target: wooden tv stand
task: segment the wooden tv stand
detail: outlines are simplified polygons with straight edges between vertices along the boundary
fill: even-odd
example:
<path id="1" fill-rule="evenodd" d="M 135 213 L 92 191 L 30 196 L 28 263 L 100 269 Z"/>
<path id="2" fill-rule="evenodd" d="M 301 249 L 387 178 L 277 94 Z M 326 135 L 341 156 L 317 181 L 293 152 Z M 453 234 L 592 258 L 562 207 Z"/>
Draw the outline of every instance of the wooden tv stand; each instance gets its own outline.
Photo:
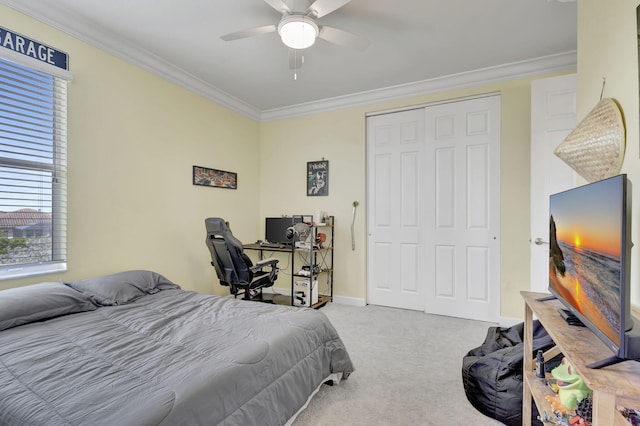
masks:
<path id="1" fill-rule="evenodd" d="M 620 406 L 632 409 L 640 409 L 640 362 L 627 361 L 599 369 L 589 369 L 586 365 L 613 355 L 612 351 L 606 347 L 604 343 L 587 328 L 567 325 L 557 310 L 564 307 L 559 300 L 540 301 L 536 300 L 550 295 L 543 293 L 521 292 L 525 305 L 523 374 L 523 408 L 522 413 L 523 425 L 530 426 L 533 399 L 541 415 L 545 412 L 552 414 L 551 406 L 545 399 L 545 395 L 554 395 L 544 379 L 535 376 L 535 359 L 531 357 L 533 350 L 533 314 L 539 320 L 555 343 L 555 346 L 544 354 L 545 360 L 549 360 L 559 353 L 563 354 L 571 363 L 593 393 L 593 405 L 592 426 L 631 425 L 615 408 Z"/>

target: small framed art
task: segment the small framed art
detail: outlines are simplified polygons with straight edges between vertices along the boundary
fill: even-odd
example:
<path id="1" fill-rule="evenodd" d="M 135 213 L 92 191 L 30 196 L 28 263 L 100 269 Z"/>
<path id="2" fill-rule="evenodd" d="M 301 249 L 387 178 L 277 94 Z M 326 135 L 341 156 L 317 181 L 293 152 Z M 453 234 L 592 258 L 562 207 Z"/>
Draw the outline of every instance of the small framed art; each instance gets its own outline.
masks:
<path id="1" fill-rule="evenodd" d="M 329 187 L 329 160 L 322 160 L 320 161 L 307 162 L 307 196 L 327 196 Z"/>
<path id="2" fill-rule="evenodd" d="M 233 189 L 237 189 L 237 173 L 214 169 L 193 165 L 193 185 L 223 188 Z"/>

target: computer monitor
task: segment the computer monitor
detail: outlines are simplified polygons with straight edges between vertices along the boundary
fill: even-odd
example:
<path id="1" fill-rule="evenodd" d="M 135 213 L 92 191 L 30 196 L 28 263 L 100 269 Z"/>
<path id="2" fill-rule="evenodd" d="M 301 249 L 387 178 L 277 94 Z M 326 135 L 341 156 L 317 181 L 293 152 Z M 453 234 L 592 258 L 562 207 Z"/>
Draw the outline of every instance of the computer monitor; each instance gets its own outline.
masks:
<path id="1" fill-rule="evenodd" d="M 302 216 L 286 216 L 284 217 L 267 217 L 265 220 L 265 240 L 269 243 L 274 243 L 291 245 L 295 242 L 287 237 L 287 229 L 291 227 L 296 223 L 302 222 L 303 220 Z"/>

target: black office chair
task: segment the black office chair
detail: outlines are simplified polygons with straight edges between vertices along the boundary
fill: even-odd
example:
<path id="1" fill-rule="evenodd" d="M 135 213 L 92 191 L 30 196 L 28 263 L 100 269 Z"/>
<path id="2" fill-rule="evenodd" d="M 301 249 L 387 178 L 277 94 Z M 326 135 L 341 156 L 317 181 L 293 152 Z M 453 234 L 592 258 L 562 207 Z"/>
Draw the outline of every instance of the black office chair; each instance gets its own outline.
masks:
<path id="1" fill-rule="evenodd" d="M 242 293 L 245 300 L 262 300 L 262 288 L 273 286 L 279 270 L 277 266 L 278 259 L 266 259 L 258 262 L 254 265 L 250 258 L 244 253 L 242 243 L 234 237 L 227 222 L 220 218 L 206 218 L 205 223 L 207 232 L 206 244 L 210 251 L 212 258 L 211 264 L 215 269 L 221 285 L 230 287 L 230 292 L 236 297 Z"/>

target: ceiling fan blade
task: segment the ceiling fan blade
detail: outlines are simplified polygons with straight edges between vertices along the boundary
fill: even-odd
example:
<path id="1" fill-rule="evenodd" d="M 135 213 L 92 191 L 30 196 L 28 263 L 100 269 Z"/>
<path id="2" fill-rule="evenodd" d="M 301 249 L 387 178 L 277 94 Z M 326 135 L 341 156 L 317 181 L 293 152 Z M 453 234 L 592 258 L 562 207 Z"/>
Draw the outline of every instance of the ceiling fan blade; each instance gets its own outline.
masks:
<path id="1" fill-rule="evenodd" d="M 288 57 L 289 59 L 289 68 L 293 70 L 297 70 L 301 68 L 304 62 L 304 55 L 302 51 L 290 48 Z"/>
<path id="2" fill-rule="evenodd" d="M 250 37 L 275 32 L 277 29 L 275 25 L 267 25 L 238 31 L 226 34 L 221 36 L 221 39 L 225 41 L 230 41 Z"/>
<path id="3" fill-rule="evenodd" d="M 317 18 L 320 18 L 338 9 L 351 1 L 352 0 L 317 0 L 308 7 L 307 13 Z"/>
<path id="4" fill-rule="evenodd" d="M 347 47 L 358 50 L 364 50 L 368 47 L 370 43 L 368 39 L 343 30 L 327 26 L 321 26 L 318 37 L 334 44 Z"/>
<path id="5" fill-rule="evenodd" d="M 290 14 L 292 13 L 290 9 L 287 5 L 283 0 L 264 0 L 267 4 L 280 13 L 284 15 L 286 14 Z"/>

